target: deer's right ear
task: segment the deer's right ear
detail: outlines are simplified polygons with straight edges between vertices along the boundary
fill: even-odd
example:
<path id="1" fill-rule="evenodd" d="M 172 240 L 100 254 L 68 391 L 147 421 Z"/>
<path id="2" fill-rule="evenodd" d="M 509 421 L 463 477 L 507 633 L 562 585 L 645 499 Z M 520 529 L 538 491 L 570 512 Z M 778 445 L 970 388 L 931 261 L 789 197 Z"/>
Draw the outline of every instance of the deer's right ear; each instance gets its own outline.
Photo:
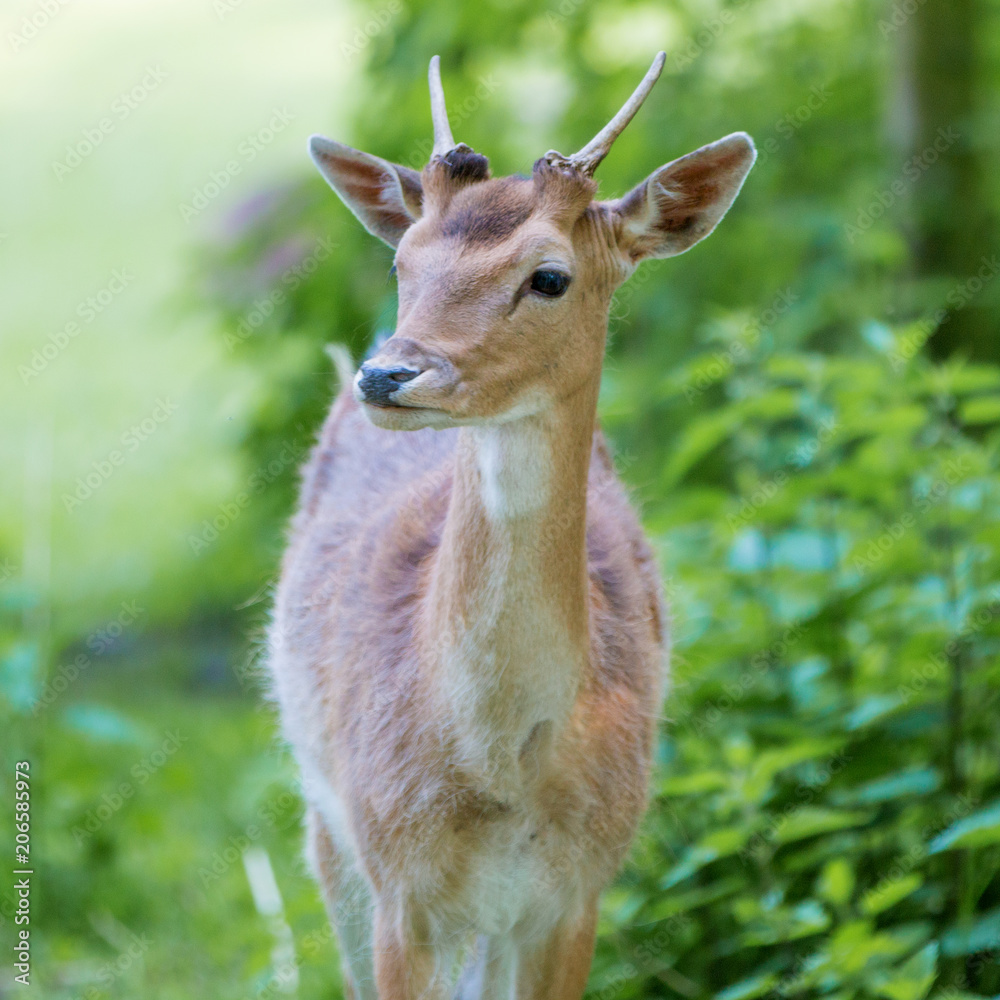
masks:
<path id="1" fill-rule="evenodd" d="M 620 251 L 633 264 L 650 257 L 669 257 L 683 252 L 711 233 L 735 199 L 756 158 L 756 150 L 749 136 L 740 131 L 703 147 L 660 168 L 623 198 L 608 204 L 615 222 L 616 236 Z"/>
<path id="2" fill-rule="evenodd" d="M 310 156 L 325 179 L 367 230 L 391 246 L 396 247 L 407 229 L 420 217 L 423 193 L 420 174 L 412 170 L 314 134 L 309 141 Z"/>

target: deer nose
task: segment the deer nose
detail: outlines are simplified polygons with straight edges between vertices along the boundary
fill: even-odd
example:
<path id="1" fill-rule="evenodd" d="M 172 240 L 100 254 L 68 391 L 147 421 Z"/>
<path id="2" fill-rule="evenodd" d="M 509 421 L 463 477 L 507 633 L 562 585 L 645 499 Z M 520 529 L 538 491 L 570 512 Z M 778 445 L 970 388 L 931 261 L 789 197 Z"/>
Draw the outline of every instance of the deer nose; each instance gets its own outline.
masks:
<path id="1" fill-rule="evenodd" d="M 389 403 L 391 394 L 397 391 L 402 384 L 412 380 L 423 373 L 419 370 L 406 367 L 382 368 L 374 367 L 366 363 L 361 366 L 361 377 L 358 383 L 358 388 L 363 396 L 365 401 L 384 405 Z"/>

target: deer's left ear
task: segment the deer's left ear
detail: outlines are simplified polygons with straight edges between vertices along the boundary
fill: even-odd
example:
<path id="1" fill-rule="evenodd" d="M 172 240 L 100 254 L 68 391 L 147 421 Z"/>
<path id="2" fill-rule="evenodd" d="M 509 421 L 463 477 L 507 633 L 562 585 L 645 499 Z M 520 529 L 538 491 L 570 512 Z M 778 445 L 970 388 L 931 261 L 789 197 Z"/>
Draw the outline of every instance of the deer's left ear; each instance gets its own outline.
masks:
<path id="1" fill-rule="evenodd" d="M 420 174 L 416 171 L 314 134 L 309 141 L 310 155 L 320 172 L 346 205 L 368 231 L 393 247 L 397 246 L 406 230 L 420 217 L 423 193 Z"/>
<path id="2" fill-rule="evenodd" d="M 607 205 L 611 212 L 616 239 L 620 250 L 630 263 L 635 264 L 648 257 L 669 257 L 683 252 L 711 233 L 735 199 L 756 158 L 756 151 L 750 136 L 740 132 L 711 143 L 660 168 L 624 197 Z"/>

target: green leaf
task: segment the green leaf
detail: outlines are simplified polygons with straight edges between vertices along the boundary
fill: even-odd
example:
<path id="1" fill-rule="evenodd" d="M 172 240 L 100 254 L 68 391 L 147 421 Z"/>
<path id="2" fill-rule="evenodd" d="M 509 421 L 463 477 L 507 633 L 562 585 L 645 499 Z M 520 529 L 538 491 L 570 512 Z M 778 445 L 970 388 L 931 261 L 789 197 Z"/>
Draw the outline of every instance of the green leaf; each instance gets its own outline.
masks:
<path id="1" fill-rule="evenodd" d="M 706 865 L 720 858 L 737 852 L 746 842 L 752 831 L 745 827 L 729 827 L 710 832 L 697 843 L 687 850 L 679 863 L 662 878 L 659 887 L 666 889 L 684 880 Z"/>
<path id="2" fill-rule="evenodd" d="M 15 645 L 0 662 L 0 692 L 17 712 L 26 712 L 31 709 L 41 694 L 41 672 L 39 649 L 36 642 L 23 642 Z"/>
<path id="3" fill-rule="evenodd" d="M 781 845 L 822 833 L 826 833 L 868 823 L 872 817 L 872 813 L 857 811 L 839 811 L 817 807 L 804 807 L 791 814 L 777 832 L 775 841 Z"/>
<path id="4" fill-rule="evenodd" d="M 897 968 L 891 975 L 875 977 L 873 983 L 878 993 L 890 1000 L 923 1000 L 932 986 L 936 976 L 938 947 L 936 942 L 932 942 Z"/>
<path id="5" fill-rule="evenodd" d="M 635 915 L 647 901 L 644 894 L 633 889 L 613 888 L 603 895 L 601 902 L 602 917 L 606 918 L 612 927 L 621 927 L 631 923 Z"/>
<path id="6" fill-rule="evenodd" d="M 857 706 L 846 718 L 846 729 L 855 730 L 863 727 L 896 709 L 902 702 L 902 698 L 898 695 L 891 695 L 879 694 L 868 697 Z"/>
<path id="7" fill-rule="evenodd" d="M 966 424 L 988 424 L 1000 422 L 1000 396 L 986 396 L 966 399 L 960 408 L 960 417 L 962 422 Z"/>
<path id="8" fill-rule="evenodd" d="M 769 788 L 774 777 L 789 768 L 807 761 L 830 756 L 842 745 L 839 741 L 806 739 L 778 749 L 767 750 L 760 754 L 754 762 L 742 789 L 742 794 L 745 801 L 754 802 L 759 800 Z"/>
<path id="9" fill-rule="evenodd" d="M 69 707 L 63 712 L 62 717 L 67 727 L 83 734 L 93 740 L 110 743 L 128 743 L 139 744 L 143 742 L 143 735 L 139 729 L 132 721 L 113 709 L 97 704 L 79 703 Z"/>
<path id="10" fill-rule="evenodd" d="M 958 821 L 932 840 L 929 846 L 929 853 L 938 853 L 945 850 L 984 846 L 1000 842 L 1000 800 L 989 806 Z"/>
<path id="11" fill-rule="evenodd" d="M 785 907 L 777 910 L 756 921 L 742 936 L 742 943 L 748 947 L 754 947 L 795 940 L 822 932 L 830 926 L 831 918 L 820 904 L 814 900 L 806 900 L 793 907 Z"/>
<path id="12" fill-rule="evenodd" d="M 661 484 L 663 488 L 671 487 L 679 481 L 687 471 L 710 451 L 724 441 L 743 418 L 736 408 L 727 408 L 704 416 L 690 424 L 681 435 L 661 475 Z"/>
<path id="13" fill-rule="evenodd" d="M 715 770 L 705 770 L 692 773 L 672 776 L 664 778 L 659 785 L 659 794 L 666 796 L 680 796 L 718 791 L 726 787 L 729 783 L 729 779 L 723 772 Z"/>
<path id="14" fill-rule="evenodd" d="M 920 767 L 907 769 L 839 794 L 836 801 L 845 804 L 870 805 L 902 798 L 907 799 L 935 791 L 941 786 L 941 774 L 933 767 Z"/>
<path id="15" fill-rule="evenodd" d="M 779 981 L 779 977 L 773 973 L 765 973 L 744 979 L 715 994 L 714 1000 L 750 1000 L 769 992 Z"/>
<path id="16" fill-rule="evenodd" d="M 917 873 L 912 873 L 897 879 L 891 879 L 880 881 L 878 885 L 863 896 L 859 905 L 862 912 L 869 916 L 873 916 L 886 910 L 918 889 L 923 883 L 923 877 Z"/>
<path id="17" fill-rule="evenodd" d="M 825 960 L 831 968 L 844 977 L 856 976 L 868 967 L 877 966 L 907 950 L 902 944 L 887 933 L 876 932 L 869 920 L 859 920 L 843 924 L 834 929 L 827 946 Z"/>
<path id="18" fill-rule="evenodd" d="M 848 902 L 853 891 L 855 880 L 852 866 L 843 858 L 832 858 L 825 864 L 819 880 L 818 889 L 822 897 L 836 906 L 842 906 Z"/>
<path id="19" fill-rule="evenodd" d="M 881 435 L 909 433 L 923 426 L 928 418 L 927 410 L 923 405 L 907 403 L 887 409 L 879 414 L 878 430 Z"/>
<path id="20" fill-rule="evenodd" d="M 990 951 L 996 949 L 1000 940 L 1000 906 L 974 920 L 961 923 L 947 930 L 941 938 L 941 949 L 944 954 L 950 956 L 968 955 L 983 951 Z"/>
<path id="21" fill-rule="evenodd" d="M 684 891 L 661 894 L 642 911 L 640 925 L 659 922 L 675 914 L 690 911 L 719 899 L 730 896 L 744 888 L 744 881 L 739 877 L 719 878 L 708 885 Z"/>
<path id="22" fill-rule="evenodd" d="M 960 395 L 971 392 L 980 392 L 986 389 L 995 388 L 1000 384 L 1000 370 L 995 366 L 963 364 L 949 367 L 938 371 L 943 377 L 944 386 L 950 391 Z"/>

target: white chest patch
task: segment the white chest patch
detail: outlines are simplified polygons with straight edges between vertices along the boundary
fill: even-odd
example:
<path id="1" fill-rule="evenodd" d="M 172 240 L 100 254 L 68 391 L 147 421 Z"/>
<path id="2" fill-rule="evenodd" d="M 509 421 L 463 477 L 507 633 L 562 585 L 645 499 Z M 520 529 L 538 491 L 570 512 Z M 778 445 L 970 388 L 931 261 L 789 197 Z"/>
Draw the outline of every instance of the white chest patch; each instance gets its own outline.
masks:
<path id="1" fill-rule="evenodd" d="M 508 520 L 528 515 L 542 508 L 550 497 L 551 472 L 544 437 L 540 429 L 508 423 L 478 430 L 477 439 L 479 466 L 482 484 L 482 500 L 487 513 L 496 520 Z"/>

